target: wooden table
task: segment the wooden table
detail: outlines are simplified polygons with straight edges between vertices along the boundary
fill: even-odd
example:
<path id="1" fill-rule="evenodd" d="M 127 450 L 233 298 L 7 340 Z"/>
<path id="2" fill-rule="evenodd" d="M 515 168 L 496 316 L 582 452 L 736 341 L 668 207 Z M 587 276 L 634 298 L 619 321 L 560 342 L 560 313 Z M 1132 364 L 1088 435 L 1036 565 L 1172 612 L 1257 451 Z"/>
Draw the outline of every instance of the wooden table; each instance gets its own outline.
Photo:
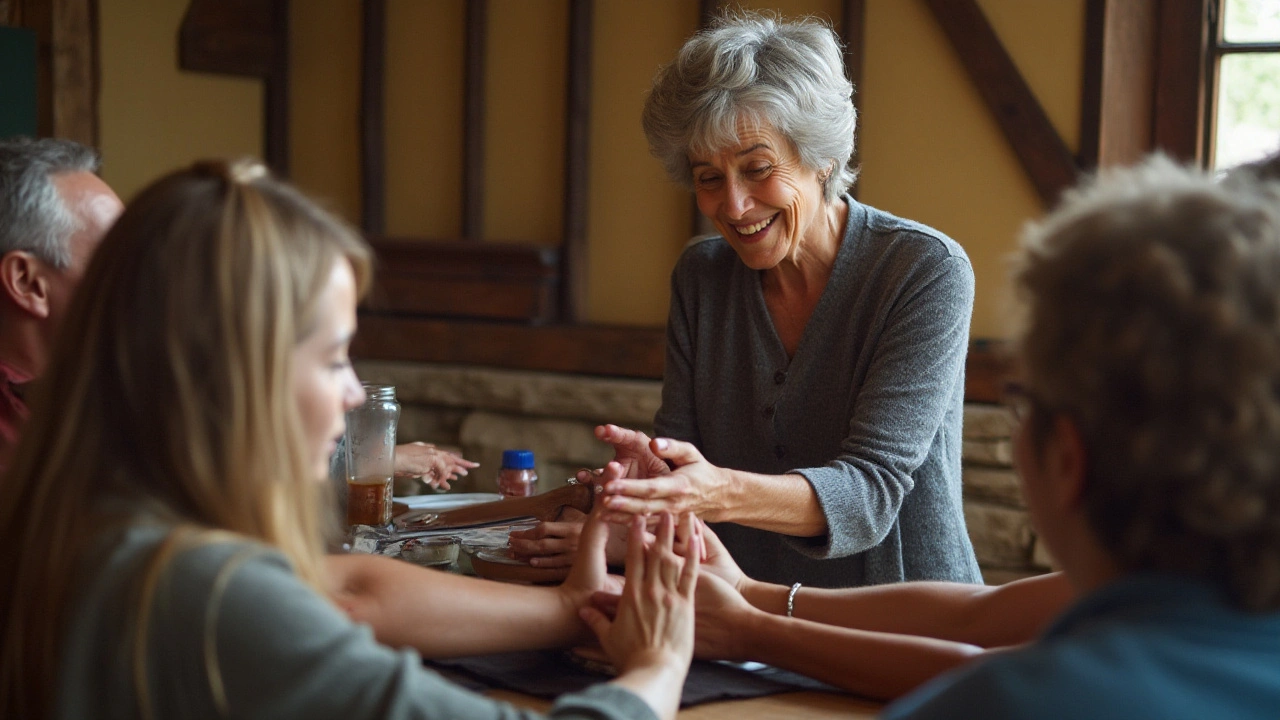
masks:
<path id="1" fill-rule="evenodd" d="M 747 720 L 781 718 L 800 720 L 823 720 L 839 718 L 843 720 L 873 719 L 884 705 L 868 700 L 841 694 L 805 691 L 778 694 L 743 700 L 733 700 L 707 703 L 684 709 L 678 713 L 679 720 Z M 505 690 L 489 690 L 485 695 L 525 708 L 546 712 L 551 706 L 551 701 Z"/>

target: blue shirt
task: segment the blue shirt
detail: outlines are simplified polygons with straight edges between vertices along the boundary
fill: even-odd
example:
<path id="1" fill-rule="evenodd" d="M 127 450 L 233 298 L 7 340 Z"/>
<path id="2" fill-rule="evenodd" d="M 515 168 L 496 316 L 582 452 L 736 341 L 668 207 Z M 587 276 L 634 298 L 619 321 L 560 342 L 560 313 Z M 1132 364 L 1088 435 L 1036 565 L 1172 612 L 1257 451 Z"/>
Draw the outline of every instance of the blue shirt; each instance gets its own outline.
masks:
<path id="1" fill-rule="evenodd" d="M 1091 594 L 1061 616 L 1040 640 L 1024 649 L 999 654 L 939 678 L 888 707 L 882 717 L 890 720 L 940 718 L 1139 718 L 1186 719 L 1227 718 L 1236 720 L 1280 718 L 1280 612 L 1253 614 L 1232 606 L 1223 591 L 1193 580 L 1167 576 L 1144 575 L 1122 579 Z"/>

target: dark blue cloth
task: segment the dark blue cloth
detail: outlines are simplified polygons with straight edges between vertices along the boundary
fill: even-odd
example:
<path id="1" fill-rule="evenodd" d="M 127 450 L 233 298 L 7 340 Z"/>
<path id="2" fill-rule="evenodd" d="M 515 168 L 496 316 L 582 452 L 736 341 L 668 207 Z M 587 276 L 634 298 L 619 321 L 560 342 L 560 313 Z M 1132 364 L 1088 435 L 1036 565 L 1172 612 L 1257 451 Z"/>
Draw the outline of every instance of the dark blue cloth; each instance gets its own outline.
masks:
<path id="1" fill-rule="evenodd" d="M 1060 617 L 1041 639 L 1024 649 L 999 654 L 939 678 L 888 707 L 882 717 L 887 720 L 945 718 L 1120 718 L 1274 720 L 1280 717 L 1280 612 L 1253 615 L 1233 607 L 1222 591 L 1190 579 L 1147 575 L 1121 579 L 1089 595 Z"/>

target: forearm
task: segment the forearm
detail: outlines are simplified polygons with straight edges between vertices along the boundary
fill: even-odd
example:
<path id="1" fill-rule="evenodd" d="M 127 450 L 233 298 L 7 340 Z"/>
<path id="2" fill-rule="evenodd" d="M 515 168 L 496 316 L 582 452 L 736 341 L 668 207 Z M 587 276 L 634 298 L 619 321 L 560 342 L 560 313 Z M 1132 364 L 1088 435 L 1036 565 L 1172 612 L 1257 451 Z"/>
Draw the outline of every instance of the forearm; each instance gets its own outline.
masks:
<path id="1" fill-rule="evenodd" d="M 732 522 L 746 526 L 797 537 L 812 537 L 826 534 L 828 530 L 826 518 L 813 488 L 803 476 L 792 474 L 773 476 L 735 470 L 723 469 L 728 476 L 726 499 L 720 511 L 706 514 L 704 519 L 717 522 Z"/>
<path id="2" fill-rule="evenodd" d="M 987 648 L 1025 643 L 1033 639 L 1064 609 L 1074 596 L 1074 590 L 1061 573 L 1022 580 L 1001 586 L 990 586 L 943 582 L 916 582 L 837 590 L 803 587 L 796 593 L 793 605 L 795 617 L 858 630 L 913 635 L 965 643 Z M 768 613 L 785 614 L 788 587 L 748 580 L 742 589 L 743 596 L 755 607 Z"/>
<path id="3" fill-rule="evenodd" d="M 880 699 L 891 699 L 904 695 L 929 680 L 982 654 L 983 650 L 973 645 L 917 636 L 855 630 L 763 613 L 755 613 L 744 629 L 746 657 L 803 674 L 862 695 Z"/>
<path id="4" fill-rule="evenodd" d="M 568 596 L 556 589 L 498 583 L 425 569 L 393 559 L 362 555 L 337 555 L 328 557 L 333 599 L 355 621 L 370 624 L 379 642 L 396 647 L 413 647 L 427 657 L 446 657 L 569 645 L 587 634 Z"/>
<path id="5" fill-rule="evenodd" d="M 645 701 L 658 717 L 664 720 L 674 718 L 678 710 L 681 694 L 688 669 L 688 662 L 681 664 L 674 658 L 622 672 L 612 683 L 628 689 Z"/>

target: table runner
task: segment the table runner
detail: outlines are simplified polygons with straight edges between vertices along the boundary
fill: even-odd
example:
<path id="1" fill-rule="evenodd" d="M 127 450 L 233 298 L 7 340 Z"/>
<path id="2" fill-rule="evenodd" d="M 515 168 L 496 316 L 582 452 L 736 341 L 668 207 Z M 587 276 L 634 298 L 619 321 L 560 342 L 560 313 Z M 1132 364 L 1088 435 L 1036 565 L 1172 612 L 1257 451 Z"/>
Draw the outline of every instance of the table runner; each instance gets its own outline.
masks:
<path id="1" fill-rule="evenodd" d="M 563 649 L 509 653 L 455 659 L 427 661 L 427 665 L 466 687 L 475 690 L 500 688 L 548 699 L 611 679 L 610 675 L 589 670 L 576 662 Z M 708 702 L 750 698 L 791 691 L 819 691 L 844 692 L 837 688 L 813 679 L 781 669 L 755 664 L 746 667 L 714 662 L 694 660 L 682 691 L 681 708 Z"/>

